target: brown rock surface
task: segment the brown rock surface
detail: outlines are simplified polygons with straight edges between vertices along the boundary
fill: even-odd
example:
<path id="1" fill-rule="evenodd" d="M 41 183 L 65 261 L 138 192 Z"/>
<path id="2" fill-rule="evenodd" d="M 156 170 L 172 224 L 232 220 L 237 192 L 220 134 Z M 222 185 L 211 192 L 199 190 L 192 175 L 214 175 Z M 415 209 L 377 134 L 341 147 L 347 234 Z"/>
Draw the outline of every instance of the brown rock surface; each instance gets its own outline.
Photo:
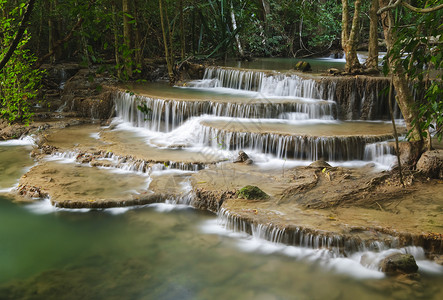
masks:
<path id="1" fill-rule="evenodd" d="M 421 172 L 426 176 L 431 177 L 429 178 L 443 179 L 443 150 L 431 150 L 433 151 L 428 151 L 422 154 L 422 155 L 417 163 L 417 170 Z"/>

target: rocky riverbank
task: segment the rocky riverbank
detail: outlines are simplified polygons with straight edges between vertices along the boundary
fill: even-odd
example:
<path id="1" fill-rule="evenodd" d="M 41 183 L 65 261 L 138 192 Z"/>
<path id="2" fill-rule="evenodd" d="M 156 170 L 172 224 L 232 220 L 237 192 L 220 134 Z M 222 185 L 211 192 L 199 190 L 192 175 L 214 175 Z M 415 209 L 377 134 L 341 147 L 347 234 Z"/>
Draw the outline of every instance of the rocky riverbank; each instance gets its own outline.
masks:
<path id="1" fill-rule="evenodd" d="M 405 172 L 405 188 L 400 184 L 397 171 L 379 171 L 371 164 L 358 168 L 331 167 L 326 164 L 315 164 L 311 166 L 267 170 L 252 163 L 205 161 L 189 161 L 173 162 L 154 152 L 137 152 L 137 147 L 120 143 L 110 130 L 102 130 L 101 140 L 80 138 L 100 128 L 97 124 L 48 129 L 41 132 L 38 144 L 31 155 L 40 162 L 21 178 L 17 200 L 33 201 L 40 197 L 49 197 L 55 206 L 69 208 L 101 208 L 136 205 L 168 201 L 188 203 L 197 208 L 221 214 L 231 221 L 233 227 L 243 224 L 243 231 L 251 232 L 253 226 L 262 226 L 267 231 L 281 231 L 280 242 L 304 246 L 306 236 L 313 238 L 306 246 L 314 247 L 314 238 L 321 241 L 318 247 L 334 238 L 336 246 L 343 252 L 356 251 L 360 247 L 369 247 L 379 240 L 389 247 L 401 247 L 411 245 L 423 247 L 429 256 L 441 262 L 443 251 L 443 221 L 441 215 L 443 209 L 442 178 L 432 178 L 418 171 Z M 149 175 L 157 166 L 164 170 L 166 165 L 172 169 L 197 172 L 185 174 L 171 174 L 154 178 L 150 185 L 151 193 L 141 188 L 138 193 L 116 196 L 111 193 L 95 195 L 90 191 L 103 184 L 110 190 L 116 184 L 109 181 L 114 175 L 105 175 L 102 182 L 96 181 L 99 175 L 87 173 L 94 170 L 127 168 Z M 264 199 L 243 199 L 237 192 L 247 185 L 257 186 L 270 196 Z M 71 157 L 77 164 L 77 168 L 66 168 L 47 161 L 46 157 L 62 156 L 71 151 Z M 190 193 L 181 189 L 179 185 L 189 180 L 192 188 Z M 63 136 L 76 137 L 75 141 L 63 141 Z"/>

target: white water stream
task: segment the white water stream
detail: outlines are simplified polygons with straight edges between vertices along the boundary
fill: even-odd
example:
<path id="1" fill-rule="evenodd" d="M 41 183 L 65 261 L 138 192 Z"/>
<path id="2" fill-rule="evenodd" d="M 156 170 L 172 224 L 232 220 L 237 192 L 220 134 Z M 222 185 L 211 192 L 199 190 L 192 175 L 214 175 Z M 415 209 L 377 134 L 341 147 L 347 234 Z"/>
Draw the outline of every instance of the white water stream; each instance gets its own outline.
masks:
<path id="1" fill-rule="evenodd" d="M 369 122 L 351 123 L 336 120 L 336 105 L 334 101 L 335 83 L 302 78 L 296 75 L 275 74 L 271 75 L 261 71 L 211 67 L 206 70 L 203 80 L 191 81 L 183 87 L 174 89 L 205 91 L 203 93 L 180 100 L 171 99 L 171 91 L 167 98 L 153 97 L 146 95 L 121 92 L 115 96 L 118 129 L 131 130 L 144 134 L 148 145 L 165 149 L 178 149 L 191 152 L 215 154 L 230 160 L 234 159 L 238 150 L 244 150 L 258 163 L 266 164 L 270 160 L 314 161 L 322 158 L 335 165 L 360 166 L 366 162 L 374 162 L 378 169 L 390 169 L 395 161 L 392 152 L 392 146 L 385 141 L 392 139 L 391 130 L 383 131 L 383 135 L 377 135 L 377 130 L 372 129 L 374 123 Z M 143 114 L 136 106 L 144 104 L 151 110 L 148 115 Z M 229 95 L 224 101 L 217 97 L 224 94 Z M 232 96 L 237 94 L 242 94 L 237 98 Z M 323 128 L 320 132 L 314 128 Z M 356 131 L 356 127 L 364 129 Z"/>

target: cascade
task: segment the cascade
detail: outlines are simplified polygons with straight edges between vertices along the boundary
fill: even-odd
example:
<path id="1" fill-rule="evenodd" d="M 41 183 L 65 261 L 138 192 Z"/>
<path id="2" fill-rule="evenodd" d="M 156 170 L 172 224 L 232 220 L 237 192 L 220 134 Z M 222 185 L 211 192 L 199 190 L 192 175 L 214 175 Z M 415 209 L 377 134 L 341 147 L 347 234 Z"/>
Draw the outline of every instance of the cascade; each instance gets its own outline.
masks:
<path id="1" fill-rule="evenodd" d="M 337 118 L 341 120 L 389 120 L 389 111 L 387 95 L 384 91 L 389 87 L 389 80 L 385 78 L 370 77 L 364 76 L 352 78 L 320 77 L 315 79 L 309 78 L 304 78 L 294 74 L 287 74 L 276 72 L 265 72 L 257 70 L 241 70 L 232 68 L 220 67 L 208 67 L 205 72 L 203 79 L 191 82 L 187 85 L 197 88 L 203 88 L 208 89 L 221 87 L 256 92 L 263 97 L 302 97 L 302 98 L 334 101 L 337 105 Z M 397 105 L 395 105 L 394 110 L 395 114 L 395 118 L 402 118 Z"/>
<path id="2" fill-rule="evenodd" d="M 188 86 L 199 88 L 220 88 L 218 87 L 257 92 L 264 97 L 299 97 L 311 99 L 334 100 L 335 84 L 329 84 L 325 81 L 317 81 L 313 79 L 306 79 L 293 74 L 289 75 L 278 73 L 268 74 L 262 71 L 233 69 L 229 68 L 212 67 L 208 67 L 205 71 L 203 79 L 189 83 Z"/>
<path id="3" fill-rule="evenodd" d="M 299 227 L 295 227 L 281 228 L 273 224 L 256 224 L 240 216 L 234 215 L 222 208 L 218 213 L 218 223 L 229 230 L 236 232 L 244 232 L 249 234 L 256 238 L 266 240 L 277 243 L 315 249 L 326 249 L 336 256 L 349 256 L 356 252 L 373 251 L 379 251 L 386 250 L 390 248 L 397 248 L 402 246 L 398 237 L 388 236 L 382 242 L 378 240 L 368 239 L 363 239 L 357 236 L 345 235 L 334 235 L 326 232 L 316 231 Z M 410 246 L 406 248 L 406 252 L 418 252 L 423 249 Z"/>
<path id="4" fill-rule="evenodd" d="M 94 157 L 94 161 L 93 165 L 99 167 L 103 167 L 117 169 L 124 171 L 150 174 L 155 171 L 173 170 L 177 170 L 195 172 L 206 168 L 205 164 L 201 163 L 181 162 L 170 161 L 166 162 L 158 163 L 150 161 L 146 161 L 141 159 L 135 159 L 131 157 L 115 155 L 114 153 L 110 152 L 103 153 L 97 156 L 91 154 L 72 151 L 68 151 L 64 152 L 54 152 L 48 160 L 61 160 L 67 162 L 77 162 L 81 163 L 83 158 L 88 157 L 92 158 L 87 160 L 89 165 L 92 165 L 91 161 Z"/>
<path id="5" fill-rule="evenodd" d="M 262 118 L 297 119 L 301 118 L 318 119 L 333 119 L 335 114 L 335 103 L 331 101 L 305 101 L 301 99 L 291 101 L 277 102 L 269 100 L 263 100 L 259 102 L 236 103 L 226 102 L 202 101 L 190 101 L 157 99 L 149 97 L 134 95 L 124 92 L 117 92 L 114 98 L 116 115 L 124 121 L 128 122 L 137 127 L 143 127 L 155 131 L 170 131 L 175 129 L 184 123 L 188 118 L 200 116 L 205 114 L 224 117 L 241 118 L 251 118 L 258 119 Z M 150 110 L 148 117 L 136 107 L 144 103 Z"/>
<path id="6" fill-rule="evenodd" d="M 373 160 L 377 158 L 390 153 L 391 148 L 384 144 L 380 145 L 377 143 L 394 137 L 390 136 L 370 136 L 320 137 L 289 135 L 274 133 L 256 133 L 250 132 L 232 131 L 215 128 L 208 126 L 202 126 L 199 135 L 199 143 L 210 147 L 231 150 L 246 150 L 254 152 L 262 152 L 268 154 L 272 154 L 282 159 L 302 159 L 314 161 L 322 158 L 328 161 L 359 160 Z"/>
<path id="7" fill-rule="evenodd" d="M 317 133 L 309 134 L 301 129 L 296 133 L 289 131 L 287 125 L 302 122 L 308 131 L 316 126 L 316 122 L 339 122 L 333 120 L 365 120 L 384 119 L 388 110 L 386 106 L 387 101 L 381 93 L 387 82 L 384 78 L 339 78 L 331 77 L 305 78 L 292 73 L 283 73 L 221 67 L 207 67 L 202 80 L 189 81 L 182 89 L 190 88 L 200 90 L 200 94 L 185 100 L 138 95 L 120 91 L 114 94 L 116 116 L 134 126 L 145 128 L 153 132 L 148 144 L 157 147 L 180 149 L 197 146 L 209 147 L 214 150 L 246 150 L 253 153 L 269 154 L 281 159 L 313 160 L 322 159 L 330 161 L 341 161 L 358 160 L 373 161 L 389 167 L 393 163 L 392 148 L 386 141 L 393 138 L 391 133 L 378 134 L 375 132 L 353 131 L 353 125 L 349 124 L 345 133 L 337 134 L 325 127 Z M 205 124 L 205 120 L 217 121 L 222 120 L 226 125 L 213 126 Z M 220 92 L 232 94 L 225 99 L 210 96 Z M 136 107 L 144 104 L 150 110 L 147 116 Z M 250 96 L 231 97 L 240 91 L 247 91 Z M 253 131 L 247 123 L 253 118 L 257 124 Z M 267 124 L 274 121 L 273 130 L 259 124 Z M 235 123 L 235 128 L 229 128 L 229 123 Z M 280 127 L 286 130 L 282 133 Z M 341 127 L 346 128 L 346 123 Z"/>
<path id="8" fill-rule="evenodd" d="M 363 160 L 370 161 L 374 161 L 381 164 L 386 165 L 392 165 L 396 162 L 396 157 L 392 154 L 396 152 L 395 151 L 393 146 L 391 143 L 384 141 L 385 142 L 373 143 L 367 144 L 365 147 Z"/>

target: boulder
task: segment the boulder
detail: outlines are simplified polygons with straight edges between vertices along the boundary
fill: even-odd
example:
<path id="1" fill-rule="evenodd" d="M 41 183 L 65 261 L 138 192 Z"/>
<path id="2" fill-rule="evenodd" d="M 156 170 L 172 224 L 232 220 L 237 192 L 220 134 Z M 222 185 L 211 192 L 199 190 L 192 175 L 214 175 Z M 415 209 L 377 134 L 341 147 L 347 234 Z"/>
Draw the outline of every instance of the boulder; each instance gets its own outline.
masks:
<path id="1" fill-rule="evenodd" d="M 415 273 L 419 269 L 413 256 L 409 254 L 393 253 L 381 261 L 379 266 L 383 272 L 389 274 L 387 275 L 404 274 Z"/>
<path id="2" fill-rule="evenodd" d="M 426 176 L 437 179 L 443 179 L 443 150 L 433 150 L 424 152 L 418 161 L 416 167 L 418 171 L 419 171 Z"/>

